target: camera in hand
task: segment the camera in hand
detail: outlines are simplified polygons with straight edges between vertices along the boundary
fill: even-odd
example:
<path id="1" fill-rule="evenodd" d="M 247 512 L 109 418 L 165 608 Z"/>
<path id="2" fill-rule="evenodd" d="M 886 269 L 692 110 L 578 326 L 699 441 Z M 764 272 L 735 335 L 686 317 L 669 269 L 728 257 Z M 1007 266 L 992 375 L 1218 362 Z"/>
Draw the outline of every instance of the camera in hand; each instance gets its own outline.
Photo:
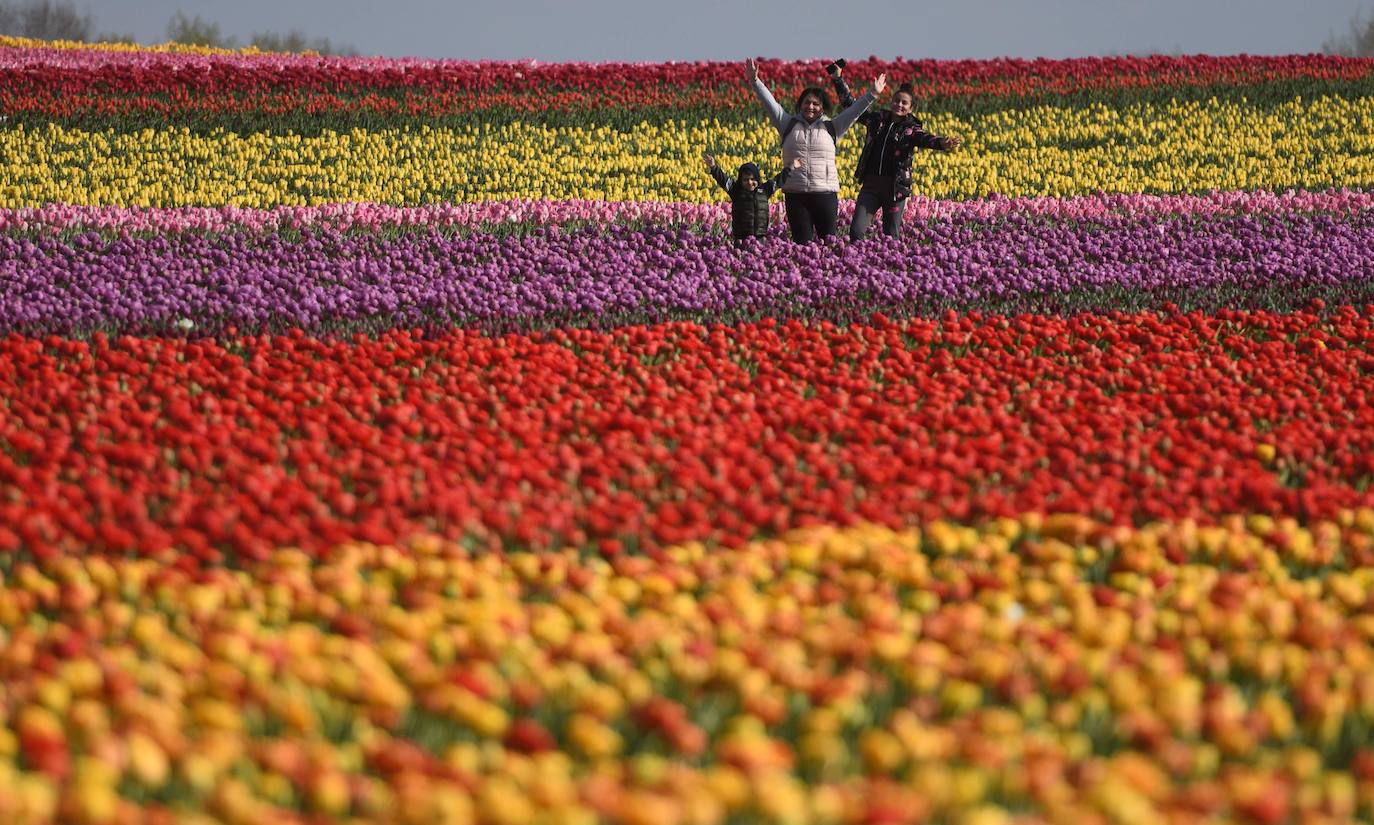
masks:
<path id="1" fill-rule="evenodd" d="M 825 67 L 826 72 L 831 75 L 835 75 L 839 69 L 843 69 L 846 65 L 846 60 L 842 58 L 834 61 Z"/>

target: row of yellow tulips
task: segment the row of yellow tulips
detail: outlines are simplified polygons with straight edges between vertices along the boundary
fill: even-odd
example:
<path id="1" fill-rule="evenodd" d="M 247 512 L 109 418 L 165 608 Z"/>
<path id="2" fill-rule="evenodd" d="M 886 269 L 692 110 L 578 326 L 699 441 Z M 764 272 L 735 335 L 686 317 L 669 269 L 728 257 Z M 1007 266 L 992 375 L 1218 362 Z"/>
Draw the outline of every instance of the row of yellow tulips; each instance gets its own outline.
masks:
<path id="1" fill-rule="evenodd" d="M 147 206 L 220 205 L 263 207 L 349 201 L 407 204 L 524 198 L 712 202 L 723 197 L 705 173 L 699 156 L 709 150 L 728 168 L 746 160 L 756 161 L 770 174 L 780 170 L 776 134 L 760 119 L 743 123 L 695 122 L 644 123 L 629 133 L 590 123 L 581 128 L 522 125 L 365 131 L 317 136 L 218 133 L 202 136 L 183 129 L 147 130 L 138 133 L 92 132 L 57 127 L 0 130 L 0 155 L 27 160 L 0 168 L 0 206 L 13 207 L 59 202 L 89 205 Z M 1262 108 L 1233 103 L 1141 105 L 1122 110 L 1044 106 L 967 118 L 939 118 L 927 125 L 934 132 L 965 137 L 965 145 L 955 153 L 920 152 L 913 165 L 916 193 L 939 198 L 964 199 L 991 195 L 1065 196 L 1103 191 L 1172 193 L 1215 190 L 1362 187 L 1374 186 L 1374 98 L 1329 98 Z M 863 139 L 861 127 L 840 141 L 841 197 L 857 194 L 852 174 Z"/>
<path id="2" fill-rule="evenodd" d="M 1002 520 L 976 528 L 943 522 L 901 532 L 878 528 L 812 529 L 733 551 L 681 545 L 654 562 L 644 557 L 472 554 L 457 545 L 423 538 L 405 549 L 349 544 L 318 561 L 286 548 L 263 563 L 190 575 L 171 561 L 73 556 L 10 566 L 0 587 L 0 814 L 10 821 L 136 822 L 165 814 L 207 812 L 229 822 L 284 821 L 309 814 L 433 822 L 661 823 L 899 821 L 1009 822 L 1008 808 L 1032 812 L 1029 821 L 1150 823 L 1218 818 L 1319 822 L 1374 815 L 1374 655 L 1374 569 L 1341 569 L 1342 549 L 1370 548 L 1374 512 L 1360 511 L 1306 528 L 1265 518 L 1233 519 L 1216 528 L 1181 523 L 1130 530 L 1067 515 Z M 1297 560 L 1329 568 L 1307 579 L 1288 573 Z"/>
<path id="3" fill-rule="evenodd" d="M 0 36 L 0 48 L 11 48 L 28 49 L 47 48 L 71 51 L 102 51 L 147 54 L 226 55 L 257 55 L 266 53 L 254 46 L 237 49 L 228 49 L 170 41 L 164 43 L 144 45 L 126 42 L 95 42 L 64 40 L 48 40 L 10 36 Z"/>

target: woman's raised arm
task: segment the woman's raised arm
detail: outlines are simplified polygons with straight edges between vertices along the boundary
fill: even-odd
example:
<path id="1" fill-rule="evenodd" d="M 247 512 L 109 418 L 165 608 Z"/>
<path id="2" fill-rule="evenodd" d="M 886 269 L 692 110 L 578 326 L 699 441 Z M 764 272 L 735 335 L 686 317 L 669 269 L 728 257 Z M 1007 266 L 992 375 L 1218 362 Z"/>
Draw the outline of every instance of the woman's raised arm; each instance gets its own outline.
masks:
<path id="1" fill-rule="evenodd" d="M 886 73 L 879 75 L 871 89 L 836 116 L 833 120 L 836 140 L 838 140 L 868 108 L 886 87 Z"/>
<path id="2" fill-rule="evenodd" d="M 773 126 L 781 134 L 790 116 L 777 102 L 766 86 L 759 77 L 757 63 L 752 57 L 745 60 L 746 76 L 755 94 L 763 105 L 765 112 Z"/>
<path id="3" fill-rule="evenodd" d="M 847 83 L 843 78 L 841 68 L 836 68 L 831 74 L 832 86 L 835 90 L 842 110 L 854 104 L 855 100 Z M 870 110 L 865 111 L 857 118 L 856 123 L 860 123 L 871 128 L 880 116 L 879 112 Z"/>

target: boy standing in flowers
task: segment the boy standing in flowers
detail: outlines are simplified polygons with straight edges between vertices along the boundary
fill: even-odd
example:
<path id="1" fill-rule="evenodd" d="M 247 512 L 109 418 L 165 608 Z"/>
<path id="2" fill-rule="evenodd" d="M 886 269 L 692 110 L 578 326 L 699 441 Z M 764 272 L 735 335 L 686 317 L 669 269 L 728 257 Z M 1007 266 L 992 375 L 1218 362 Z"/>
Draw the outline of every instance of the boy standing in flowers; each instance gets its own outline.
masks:
<path id="1" fill-rule="evenodd" d="M 890 237 L 899 237 L 905 204 L 912 191 L 911 161 L 916 148 L 950 152 L 961 144 L 961 138 L 938 136 L 926 131 L 921 121 L 914 116 L 914 91 L 910 83 L 903 83 L 893 94 L 889 109 L 864 112 L 857 120 L 866 126 L 866 139 L 858 164 L 857 175 L 861 188 L 857 198 L 850 233 L 851 240 L 860 240 L 866 235 L 875 214 L 881 209 L 884 234 Z M 841 74 L 845 61 L 837 60 L 825 67 L 843 106 L 850 106 L 855 100 Z"/>
<path id="2" fill-rule="evenodd" d="M 787 179 L 790 169 L 785 168 L 771 180 L 760 184 L 759 167 L 750 161 L 741 165 L 733 182 L 719 167 L 711 154 L 704 154 L 704 159 L 709 173 L 731 199 L 732 236 L 737 241 L 750 237 L 765 238 L 769 223 L 769 202 L 773 193 L 777 191 Z M 793 160 L 792 168 L 799 168 L 802 162 L 800 158 Z"/>

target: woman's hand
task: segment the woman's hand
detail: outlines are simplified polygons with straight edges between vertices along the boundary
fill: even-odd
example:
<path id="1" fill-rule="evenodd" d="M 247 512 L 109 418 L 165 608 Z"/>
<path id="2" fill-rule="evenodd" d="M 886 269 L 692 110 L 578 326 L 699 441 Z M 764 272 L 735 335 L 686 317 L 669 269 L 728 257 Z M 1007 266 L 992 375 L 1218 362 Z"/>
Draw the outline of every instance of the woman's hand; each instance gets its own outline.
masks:
<path id="1" fill-rule="evenodd" d="M 795 170 L 800 169 L 803 165 L 803 161 L 801 157 L 795 157 L 790 167 Z"/>
<path id="2" fill-rule="evenodd" d="M 751 57 L 746 59 L 745 64 L 747 79 L 751 84 L 758 80 L 758 65 L 755 59 Z"/>
<path id="3" fill-rule="evenodd" d="M 703 155 L 703 159 L 705 162 L 708 169 L 714 169 L 716 166 L 716 161 L 712 154 L 707 153 Z"/>
<path id="4" fill-rule="evenodd" d="M 955 136 L 953 137 L 947 137 L 945 143 L 945 151 L 955 151 L 962 143 L 962 138 Z"/>
<path id="5" fill-rule="evenodd" d="M 875 80 L 873 86 L 875 95 L 880 95 L 886 90 L 886 73 L 881 73 Z"/>

